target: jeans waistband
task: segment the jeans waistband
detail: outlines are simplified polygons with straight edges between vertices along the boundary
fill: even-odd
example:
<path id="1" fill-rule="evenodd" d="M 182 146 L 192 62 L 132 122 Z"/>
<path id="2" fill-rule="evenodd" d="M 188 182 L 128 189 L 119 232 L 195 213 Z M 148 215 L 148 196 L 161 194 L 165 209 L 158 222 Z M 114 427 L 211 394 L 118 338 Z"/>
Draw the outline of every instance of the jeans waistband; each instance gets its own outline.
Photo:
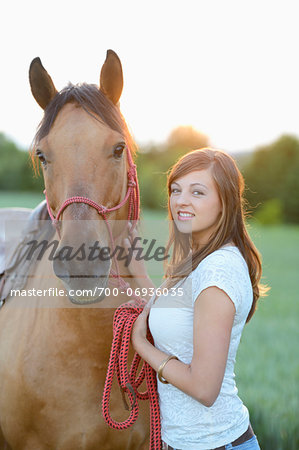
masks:
<path id="1" fill-rule="evenodd" d="M 245 442 L 250 439 L 254 436 L 254 433 L 251 424 L 249 424 L 249 426 L 247 430 L 238 438 L 232 442 L 231 443 L 232 447 L 238 446 L 239 445 Z M 164 442 L 163 443 L 162 449 L 165 450 L 178 450 L 180 449 L 175 449 Z M 224 445 L 210 450 L 225 450 L 225 445 L 229 444 L 228 443 Z"/>

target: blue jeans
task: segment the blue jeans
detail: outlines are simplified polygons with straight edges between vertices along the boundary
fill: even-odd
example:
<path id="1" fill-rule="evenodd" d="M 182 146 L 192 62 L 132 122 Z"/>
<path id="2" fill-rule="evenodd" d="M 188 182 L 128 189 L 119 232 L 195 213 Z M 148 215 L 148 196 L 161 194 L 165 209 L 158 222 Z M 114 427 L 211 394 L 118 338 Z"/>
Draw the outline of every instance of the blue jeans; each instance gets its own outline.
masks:
<path id="1" fill-rule="evenodd" d="M 225 448 L 227 450 L 261 450 L 256 436 L 255 434 L 253 437 L 241 444 L 233 447 L 231 443 L 226 445 Z"/>
<path id="2" fill-rule="evenodd" d="M 255 434 L 252 438 L 239 445 L 233 447 L 231 443 L 226 445 L 225 446 L 225 450 L 261 450 L 256 436 Z M 180 450 L 178 449 L 173 449 L 176 450 Z"/>

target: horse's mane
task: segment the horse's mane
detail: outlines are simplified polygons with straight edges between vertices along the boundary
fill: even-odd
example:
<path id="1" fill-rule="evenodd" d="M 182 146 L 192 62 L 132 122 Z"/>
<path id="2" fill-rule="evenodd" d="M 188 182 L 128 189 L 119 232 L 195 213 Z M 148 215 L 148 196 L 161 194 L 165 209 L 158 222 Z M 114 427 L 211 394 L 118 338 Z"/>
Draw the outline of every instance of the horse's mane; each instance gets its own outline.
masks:
<path id="1" fill-rule="evenodd" d="M 136 145 L 128 129 L 128 127 L 118 107 L 113 104 L 101 91 L 97 85 L 84 83 L 74 85 L 70 82 L 66 87 L 61 90 L 51 101 L 45 109 L 43 118 L 38 127 L 31 146 L 31 156 L 34 167 L 36 170 L 35 150 L 41 139 L 47 136 L 58 114 L 64 105 L 68 103 L 74 103 L 81 107 L 89 114 L 97 120 L 101 120 L 112 129 L 124 135 L 124 136 L 133 157 L 136 152 Z"/>

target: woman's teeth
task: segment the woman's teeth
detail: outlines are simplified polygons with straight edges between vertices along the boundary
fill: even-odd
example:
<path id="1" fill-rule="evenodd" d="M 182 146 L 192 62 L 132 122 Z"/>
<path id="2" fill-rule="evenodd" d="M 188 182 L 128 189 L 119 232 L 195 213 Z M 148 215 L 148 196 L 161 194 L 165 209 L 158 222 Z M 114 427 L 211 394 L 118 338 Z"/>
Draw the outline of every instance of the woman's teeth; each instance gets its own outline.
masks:
<path id="1" fill-rule="evenodd" d="M 189 217 L 190 218 L 194 216 L 194 214 L 188 213 L 178 212 L 180 213 L 178 213 L 180 217 Z"/>

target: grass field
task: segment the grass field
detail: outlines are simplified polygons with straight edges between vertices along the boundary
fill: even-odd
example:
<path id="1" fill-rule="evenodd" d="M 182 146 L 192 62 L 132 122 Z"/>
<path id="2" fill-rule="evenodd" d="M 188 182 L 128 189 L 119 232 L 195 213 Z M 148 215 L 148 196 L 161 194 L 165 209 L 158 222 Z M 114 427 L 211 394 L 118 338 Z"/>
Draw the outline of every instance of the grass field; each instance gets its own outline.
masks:
<path id="1" fill-rule="evenodd" d="M 270 295 L 258 301 L 258 309 L 250 322 L 245 326 L 240 345 L 235 369 L 236 379 L 240 397 L 249 410 L 252 424 L 262 450 L 299 450 L 299 444 L 299 288 L 299 226 L 272 226 L 264 227 L 251 224 L 249 232 L 255 244 L 262 254 L 263 262 L 263 282 L 271 286 Z M 0 207 L 14 206 L 33 207 L 42 199 L 43 195 L 12 193 L 2 193 L 0 195 Z M 144 218 L 162 219 L 161 214 L 144 211 Z"/>
<path id="2" fill-rule="evenodd" d="M 13 207 L 19 207 L 34 208 L 38 203 L 44 199 L 44 195 L 42 194 L 31 192 L 12 192 L 0 191 L 0 208 Z"/>
<path id="3" fill-rule="evenodd" d="M 299 226 L 283 226 L 261 227 L 251 227 L 250 235 L 263 256 L 264 283 L 272 287 L 268 296 L 259 300 L 258 309 L 250 322 L 245 326 L 238 353 L 236 368 L 236 378 L 240 396 L 250 412 L 253 425 L 263 450 L 299 450 L 299 354 L 298 350 L 299 338 L 299 276 Z"/>

